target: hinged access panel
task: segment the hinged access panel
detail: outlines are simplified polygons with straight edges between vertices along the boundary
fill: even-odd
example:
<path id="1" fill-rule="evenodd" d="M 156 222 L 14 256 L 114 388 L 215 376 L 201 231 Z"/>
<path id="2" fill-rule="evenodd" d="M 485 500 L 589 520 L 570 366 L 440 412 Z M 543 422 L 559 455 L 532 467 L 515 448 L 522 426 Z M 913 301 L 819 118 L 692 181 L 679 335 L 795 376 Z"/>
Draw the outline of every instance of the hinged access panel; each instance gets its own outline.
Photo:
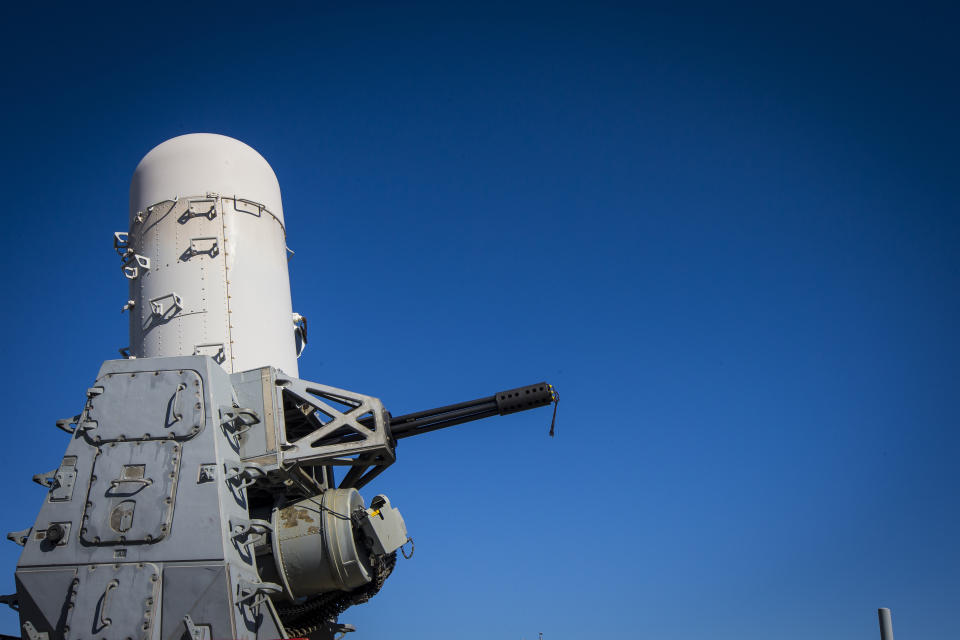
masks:
<path id="1" fill-rule="evenodd" d="M 85 543 L 98 545 L 109 544 L 152 543 L 164 538 L 169 531 L 172 520 L 180 458 L 180 444 L 169 441 L 116 442 L 102 445 L 96 455 L 79 537 Z"/>

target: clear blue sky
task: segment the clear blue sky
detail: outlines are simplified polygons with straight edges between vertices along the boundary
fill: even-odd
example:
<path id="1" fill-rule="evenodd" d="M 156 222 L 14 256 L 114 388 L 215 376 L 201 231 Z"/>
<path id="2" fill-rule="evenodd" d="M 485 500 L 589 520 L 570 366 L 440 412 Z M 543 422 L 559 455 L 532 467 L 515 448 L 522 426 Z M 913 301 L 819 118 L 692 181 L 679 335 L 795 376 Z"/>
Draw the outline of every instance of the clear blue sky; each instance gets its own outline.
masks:
<path id="1" fill-rule="evenodd" d="M 876 607 L 891 606 L 898 639 L 956 638 L 960 601 L 958 380 L 960 307 L 957 11 L 918 5 L 804 3 L 788 10 L 731 3 L 645 8 L 596 3 L 375 4 L 269 4 L 220 10 L 199 2 L 179 7 L 133 3 L 107 12 L 88 5 L 4 10 L 0 24 L 3 200 L 7 224 L 1 252 L 5 383 L 2 470 L 5 531 L 30 527 L 45 493 L 29 477 L 55 467 L 67 443 L 53 421 L 76 413 L 101 363 L 126 344 L 126 285 L 111 247 L 111 232 L 126 229 L 129 176 L 146 151 L 171 136 L 200 131 L 231 135 L 261 151 L 279 175 L 288 226 L 294 308 L 310 318 L 311 342 L 301 364 L 302 377 L 377 395 L 397 414 L 547 379 L 561 390 L 559 438 L 549 439 L 547 409 L 402 441 L 398 461 L 367 493 L 386 492 L 403 512 L 417 546 L 374 600 L 341 616 L 367 638 L 560 640 L 577 638 L 722 639 L 876 639 Z M 0 553 L 0 592 L 11 592 L 19 547 L 7 542 Z M 0 632 L 18 633 L 14 614 L 0 610 Z"/>

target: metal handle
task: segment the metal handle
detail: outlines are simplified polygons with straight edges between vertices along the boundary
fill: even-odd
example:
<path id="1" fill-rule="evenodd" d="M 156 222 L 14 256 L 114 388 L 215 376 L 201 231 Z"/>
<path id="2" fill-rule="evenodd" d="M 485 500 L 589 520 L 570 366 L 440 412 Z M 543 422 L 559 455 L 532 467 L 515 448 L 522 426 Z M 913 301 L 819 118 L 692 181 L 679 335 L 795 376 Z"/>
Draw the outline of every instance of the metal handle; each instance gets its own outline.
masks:
<path id="1" fill-rule="evenodd" d="M 112 624 L 112 620 L 104 616 L 107 606 L 109 593 L 118 586 L 118 580 L 111 580 L 107 585 L 101 600 L 98 617 L 99 630 Z"/>
<path id="2" fill-rule="evenodd" d="M 259 414 L 254 410 L 246 408 L 224 406 L 220 410 L 222 424 L 232 432 L 236 437 L 248 431 L 255 424 L 260 422 Z M 242 426 L 238 426 L 234 423 L 238 421 L 242 422 Z"/>
<path id="3" fill-rule="evenodd" d="M 223 343 L 207 343 L 205 344 L 199 344 L 195 346 L 193 355 L 203 355 L 211 357 L 217 364 L 222 364 L 225 360 L 225 351 Z"/>
<path id="4" fill-rule="evenodd" d="M 109 493 L 118 488 L 121 484 L 128 483 L 133 483 L 141 485 L 134 491 L 128 493 L 125 495 L 131 495 L 138 492 L 144 488 L 153 484 L 153 480 L 148 478 L 140 479 L 130 478 L 132 479 L 117 479 L 111 480 Z"/>
<path id="5" fill-rule="evenodd" d="M 145 486 L 150 486 L 153 482 L 153 480 L 148 478 L 142 479 L 138 479 L 133 478 L 129 479 L 113 479 L 110 483 L 111 488 L 123 483 L 134 483 L 141 484 Z"/>
<path id="6" fill-rule="evenodd" d="M 186 387 L 186 383 L 180 383 L 175 390 L 171 406 L 171 423 L 177 422 L 181 421 L 183 416 L 180 411 L 180 401 L 181 393 Z"/>
<path id="7" fill-rule="evenodd" d="M 202 254 L 207 254 L 211 258 L 216 257 L 219 253 L 219 241 L 217 236 L 204 236 L 190 239 L 190 243 L 188 248 L 184 253 L 184 257 L 188 258 Z M 211 242 L 209 248 L 205 249 L 200 248 L 200 242 Z"/>

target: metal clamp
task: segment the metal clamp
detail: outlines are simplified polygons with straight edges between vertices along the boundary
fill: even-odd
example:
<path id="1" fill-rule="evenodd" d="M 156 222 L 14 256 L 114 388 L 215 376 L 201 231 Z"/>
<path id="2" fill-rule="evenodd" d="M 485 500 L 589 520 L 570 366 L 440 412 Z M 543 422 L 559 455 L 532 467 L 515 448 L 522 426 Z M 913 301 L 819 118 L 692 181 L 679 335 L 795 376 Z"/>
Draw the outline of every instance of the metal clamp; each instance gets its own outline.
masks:
<path id="1" fill-rule="evenodd" d="M 216 204 L 219 197 L 215 194 L 211 194 L 211 197 L 193 200 L 188 201 L 188 205 L 185 211 L 178 219 L 179 224 L 184 224 L 193 218 L 198 217 L 205 217 L 209 220 L 213 220 L 216 216 Z M 203 205 L 209 205 L 209 209 L 203 210 Z"/>
<path id="2" fill-rule="evenodd" d="M 298 358 L 301 356 L 307 345 L 307 318 L 298 313 L 293 313 L 292 316 L 295 338 L 296 354 Z"/>
<path id="3" fill-rule="evenodd" d="M 72 435 L 76 432 L 77 425 L 82 417 L 78 414 L 78 415 L 68 418 L 61 419 L 56 421 L 56 427 Z"/>
<path id="4" fill-rule="evenodd" d="M 257 479 L 268 477 L 266 473 L 261 466 L 254 463 L 240 464 L 236 463 L 224 462 L 225 479 L 227 482 L 240 481 L 236 484 L 238 489 L 246 488 L 254 484 Z"/>
<path id="5" fill-rule="evenodd" d="M 29 621 L 25 621 L 22 626 L 26 634 L 27 640 L 48 640 L 49 636 L 48 632 L 38 632 L 34 625 Z"/>
<path id="6" fill-rule="evenodd" d="M 218 238 L 214 236 L 201 237 L 191 238 L 188 249 L 182 254 L 181 259 L 186 260 L 198 255 L 205 254 L 212 258 L 219 254 L 219 249 Z M 204 242 L 212 242 L 208 249 L 201 249 L 199 243 Z"/>
<path id="7" fill-rule="evenodd" d="M 210 625 L 196 625 L 189 614 L 184 615 L 184 623 L 191 640 L 210 640 L 211 634 L 211 630 Z"/>
<path id="8" fill-rule="evenodd" d="M 4 595 L 0 595 L 0 604 L 5 604 L 15 611 L 19 611 L 19 599 L 18 594 L 14 593 L 12 594 Z"/>
<path id="9" fill-rule="evenodd" d="M 125 257 L 130 249 L 129 240 L 129 234 L 126 232 L 114 232 L 113 246 L 115 250 L 121 257 Z"/>
<path id="10" fill-rule="evenodd" d="M 255 519 L 232 518 L 229 522 L 230 524 L 230 538 L 237 546 L 238 550 L 242 547 L 246 549 L 251 562 L 253 557 L 252 547 L 266 540 L 266 535 L 274 530 L 271 523 L 265 520 Z"/>
<path id="11" fill-rule="evenodd" d="M 346 624 L 338 623 L 335 627 L 335 633 L 339 635 L 335 635 L 334 640 L 341 640 L 345 637 L 347 633 L 356 632 L 356 627 L 351 624 Z"/>
<path id="12" fill-rule="evenodd" d="M 231 539 L 236 541 L 243 537 L 249 540 L 243 546 L 251 544 L 250 537 L 257 536 L 252 542 L 258 542 L 264 538 L 266 534 L 273 531 L 273 527 L 269 521 L 258 519 L 230 518 Z"/>
<path id="13" fill-rule="evenodd" d="M 151 262 L 149 258 L 140 254 L 132 253 L 132 249 L 127 252 L 121 265 L 121 268 L 126 278 L 132 280 L 137 278 L 140 274 L 140 270 L 147 270 L 151 268 Z"/>
<path id="14" fill-rule="evenodd" d="M 260 422 L 259 414 L 253 410 L 240 407 L 224 406 L 220 408 L 221 423 L 237 437 L 247 431 L 255 424 Z"/>
<path id="15" fill-rule="evenodd" d="M 18 531 L 12 532 L 8 532 L 6 538 L 11 541 L 14 542 L 20 546 L 25 546 L 26 543 L 32 530 L 32 527 L 26 529 Z"/>
<path id="16" fill-rule="evenodd" d="M 199 344 L 195 346 L 193 355 L 204 355 L 209 356 L 220 365 L 225 361 L 225 351 L 223 343 L 210 343 L 206 344 Z"/>
<path id="17" fill-rule="evenodd" d="M 179 311 L 183 309 L 183 302 L 181 297 L 174 292 L 170 293 L 150 300 L 151 310 L 151 314 L 159 318 L 171 317 Z M 168 306 L 163 304 L 163 300 L 171 299 L 173 303 Z M 173 309 L 173 313 L 169 312 Z"/>
<path id="18" fill-rule="evenodd" d="M 59 468 L 48 472 L 39 474 L 35 474 L 32 478 L 33 481 L 49 489 L 54 487 L 57 483 L 56 475 L 59 470 Z"/>
<path id="19" fill-rule="evenodd" d="M 237 587 L 237 603 L 243 606 L 254 608 L 266 601 L 269 593 L 282 593 L 283 589 L 280 585 L 273 583 L 266 582 L 260 583 L 253 583 L 246 581 L 239 581 Z"/>

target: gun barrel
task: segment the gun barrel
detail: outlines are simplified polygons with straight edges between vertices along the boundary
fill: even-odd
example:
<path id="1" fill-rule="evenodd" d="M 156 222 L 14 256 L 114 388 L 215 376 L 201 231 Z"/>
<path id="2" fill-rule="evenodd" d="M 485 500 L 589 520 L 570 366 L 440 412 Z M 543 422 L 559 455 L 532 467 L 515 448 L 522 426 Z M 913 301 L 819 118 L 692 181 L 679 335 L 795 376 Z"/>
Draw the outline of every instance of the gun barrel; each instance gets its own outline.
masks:
<path id="1" fill-rule="evenodd" d="M 423 411 L 392 417 L 390 421 L 391 431 L 394 439 L 400 439 L 496 415 L 503 415 L 549 405 L 556 399 L 552 385 L 544 382 L 499 392 L 492 396 Z"/>

